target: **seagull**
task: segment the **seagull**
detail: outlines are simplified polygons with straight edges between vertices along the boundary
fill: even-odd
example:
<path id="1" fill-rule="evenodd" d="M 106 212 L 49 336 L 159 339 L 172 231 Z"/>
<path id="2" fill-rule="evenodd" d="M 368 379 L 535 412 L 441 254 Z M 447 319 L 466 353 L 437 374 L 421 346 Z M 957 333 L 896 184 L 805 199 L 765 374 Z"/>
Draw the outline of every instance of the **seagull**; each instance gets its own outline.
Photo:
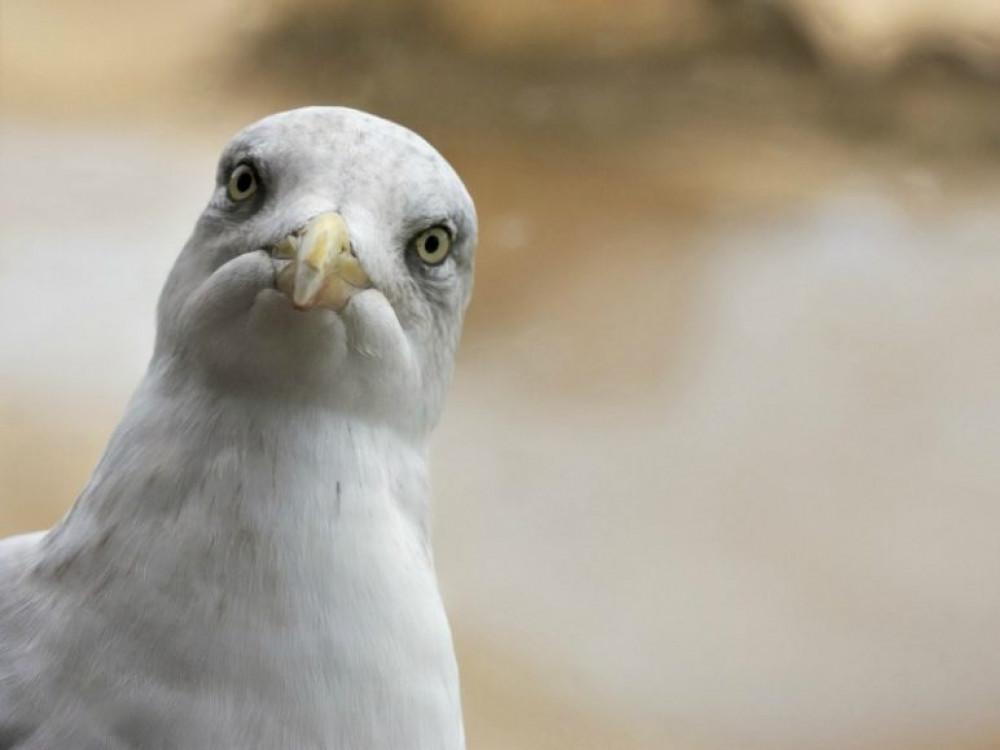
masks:
<path id="1" fill-rule="evenodd" d="M 465 744 L 454 646 L 436 578 L 430 541 L 429 436 L 442 410 L 472 284 L 477 222 L 473 202 L 455 171 L 429 143 L 401 125 L 348 108 L 310 107 L 271 115 L 235 135 L 222 154 L 212 197 L 168 276 L 157 307 L 157 335 L 151 362 L 93 474 L 70 512 L 51 531 L 0 540 L 0 748 L 23 750 L 460 750 Z"/>

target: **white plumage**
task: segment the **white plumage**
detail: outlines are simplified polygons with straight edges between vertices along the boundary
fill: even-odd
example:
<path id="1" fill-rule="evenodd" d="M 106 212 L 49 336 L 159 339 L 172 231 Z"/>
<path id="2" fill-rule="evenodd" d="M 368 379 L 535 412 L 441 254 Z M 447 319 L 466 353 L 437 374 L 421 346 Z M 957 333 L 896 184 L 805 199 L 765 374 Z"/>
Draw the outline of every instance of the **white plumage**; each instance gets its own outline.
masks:
<path id="1" fill-rule="evenodd" d="M 440 412 L 471 287 L 477 222 L 470 197 L 454 172 L 428 143 L 398 125 L 345 108 L 309 108 L 268 117 L 237 135 L 223 153 L 215 193 L 168 279 L 159 304 L 157 341 L 152 361 L 102 459 L 72 511 L 51 532 L 0 541 L 0 747 L 26 750 L 323 748 L 333 750 L 450 750 L 464 747 L 457 672 L 447 620 L 439 597 L 430 549 L 427 438 Z"/>

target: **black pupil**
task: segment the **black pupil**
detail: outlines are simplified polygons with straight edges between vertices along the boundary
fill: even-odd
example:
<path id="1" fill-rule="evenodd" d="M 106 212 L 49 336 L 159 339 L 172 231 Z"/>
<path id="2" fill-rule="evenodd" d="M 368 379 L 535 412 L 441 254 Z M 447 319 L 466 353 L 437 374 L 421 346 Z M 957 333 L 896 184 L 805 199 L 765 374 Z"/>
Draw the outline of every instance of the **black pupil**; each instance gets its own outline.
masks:
<path id="1" fill-rule="evenodd" d="M 253 177 L 249 170 L 243 170 L 236 180 L 236 185 L 238 192 L 243 193 L 249 191 L 253 183 Z"/>
<path id="2" fill-rule="evenodd" d="M 426 238 L 425 243 L 425 250 L 429 253 L 433 253 L 438 250 L 440 243 L 438 236 L 432 234 Z"/>

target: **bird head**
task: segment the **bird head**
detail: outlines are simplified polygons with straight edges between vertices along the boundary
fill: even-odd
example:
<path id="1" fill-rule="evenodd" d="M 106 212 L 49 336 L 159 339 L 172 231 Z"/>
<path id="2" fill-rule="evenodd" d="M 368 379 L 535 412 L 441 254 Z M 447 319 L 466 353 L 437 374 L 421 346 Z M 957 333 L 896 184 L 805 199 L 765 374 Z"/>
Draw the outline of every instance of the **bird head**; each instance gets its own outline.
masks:
<path id="1" fill-rule="evenodd" d="M 155 365 L 182 377 L 193 377 L 221 390 L 355 412 L 423 432 L 435 423 L 450 378 L 464 312 L 470 298 L 477 225 L 473 201 L 453 169 L 427 142 L 401 125 L 346 108 L 312 107 L 269 116 L 235 135 L 221 156 L 214 193 L 170 274 L 160 299 Z"/>

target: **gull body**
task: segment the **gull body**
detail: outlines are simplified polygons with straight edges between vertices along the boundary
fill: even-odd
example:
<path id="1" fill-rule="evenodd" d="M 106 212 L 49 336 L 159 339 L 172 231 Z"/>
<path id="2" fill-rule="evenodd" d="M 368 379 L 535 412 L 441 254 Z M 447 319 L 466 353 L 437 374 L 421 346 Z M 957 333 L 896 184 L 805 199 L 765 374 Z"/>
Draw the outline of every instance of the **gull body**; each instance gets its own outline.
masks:
<path id="1" fill-rule="evenodd" d="M 169 277 L 159 304 L 157 342 L 150 366 L 91 478 L 71 512 L 52 531 L 0 541 L 0 748 L 87 750 L 101 748 L 319 748 L 335 750 L 457 750 L 464 747 L 457 668 L 448 624 L 437 587 L 429 534 L 428 439 L 446 393 L 471 282 L 476 223 L 472 202 L 455 173 L 428 143 L 401 127 L 351 109 L 309 108 L 272 116 L 238 134 L 224 152 L 214 196 Z M 449 245 L 442 261 L 429 251 L 428 228 Z"/>

